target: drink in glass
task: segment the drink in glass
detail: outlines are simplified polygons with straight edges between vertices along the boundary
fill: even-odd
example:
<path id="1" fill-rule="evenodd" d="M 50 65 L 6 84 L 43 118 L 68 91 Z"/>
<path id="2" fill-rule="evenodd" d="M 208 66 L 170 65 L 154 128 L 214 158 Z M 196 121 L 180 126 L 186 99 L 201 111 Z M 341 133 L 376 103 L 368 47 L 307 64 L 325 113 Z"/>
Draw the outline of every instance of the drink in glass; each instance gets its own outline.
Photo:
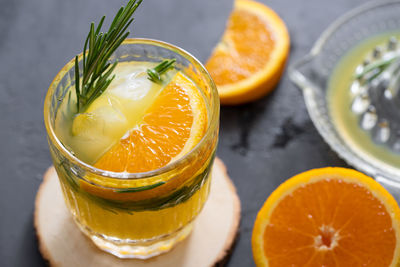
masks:
<path id="1" fill-rule="evenodd" d="M 77 113 L 76 106 L 74 61 L 69 62 L 57 75 L 50 86 L 45 101 L 44 114 L 50 150 L 67 206 L 80 229 L 100 248 L 120 257 L 147 258 L 167 251 L 190 233 L 195 218 L 203 207 L 209 192 L 212 165 L 218 137 L 219 103 L 216 87 L 205 68 L 192 56 L 180 48 L 160 41 L 141 39 L 127 39 L 114 53 L 111 60 L 120 62 L 114 70 L 115 78 L 106 90 L 83 111 Z M 149 80 L 147 71 L 166 59 L 176 60 L 174 67 L 164 74 L 160 83 Z"/>

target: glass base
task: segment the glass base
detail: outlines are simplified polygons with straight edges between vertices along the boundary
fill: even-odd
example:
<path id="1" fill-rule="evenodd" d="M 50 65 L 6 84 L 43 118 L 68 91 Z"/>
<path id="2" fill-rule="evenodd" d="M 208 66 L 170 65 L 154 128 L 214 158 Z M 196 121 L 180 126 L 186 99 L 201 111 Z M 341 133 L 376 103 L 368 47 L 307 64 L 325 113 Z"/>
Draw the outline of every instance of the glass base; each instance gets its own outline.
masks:
<path id="1" fill-rule="evenodd" d="M 193 221 L 184 227 L 173 233 L 152 239 L 144 240 L 140 240 L 118 239 L 94 233 L 89 229 L 76 222 L 81 231 L 91 239 L 98 248 L 120 258 L 147 259 L 169 251 L 178 243 L 186 238 L 191 232 L 193 228 Z"/>

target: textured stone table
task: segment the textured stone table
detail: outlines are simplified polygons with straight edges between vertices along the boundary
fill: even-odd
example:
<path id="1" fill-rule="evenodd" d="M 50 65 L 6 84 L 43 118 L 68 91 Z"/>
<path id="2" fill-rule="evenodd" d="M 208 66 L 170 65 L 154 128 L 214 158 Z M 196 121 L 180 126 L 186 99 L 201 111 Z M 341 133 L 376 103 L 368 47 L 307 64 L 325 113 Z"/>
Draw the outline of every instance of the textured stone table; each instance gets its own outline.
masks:
<path id="1" fill-rule="evenodd" d="M 51 163 L 46 141 L 42 110 L 44 96 L 51 81 L 60 68 L 80 50 L 90 22 L 105 14 L 110 17 L 124 1 L 90 0 L 71 0 L 65 1 L 43 0 L 0 0 L 0 148 L 0 167 L 1 171 L 0 188 L 0 266 L 25 266 L 36 267 L 45 265 L 38 251 L 32 221 L 33 201 L 43 173 Z M 345 165 L 323 141 L 310 121 L 300 92 L 289 80 L 286 72 L 279 86 L 273 94 L 256 102 L 238 107 L 222 107 L 221 112 L 221 127 L 218 154 L 224 161 L 241 197 L 243 214 L 239 239 L 228 265 L 234 267 L 253 266 L 250 241 L 252 228 L 257 212 L 268 195 L 283 181 L 296 173 L 317 167 Z M 134 36 L 161 39 L 183 47 L 204 62 L 221 33 L 230 0 L 160 0 L 156 1 L 145 1 L 137 16 L 133 29 Z M 364 2 L 363 0 L 262 0 L 278 12 L 287 24 L 292 40 L 290 63 L 307 53 L 322 31 L 336 18 L 348 10 Z"/>

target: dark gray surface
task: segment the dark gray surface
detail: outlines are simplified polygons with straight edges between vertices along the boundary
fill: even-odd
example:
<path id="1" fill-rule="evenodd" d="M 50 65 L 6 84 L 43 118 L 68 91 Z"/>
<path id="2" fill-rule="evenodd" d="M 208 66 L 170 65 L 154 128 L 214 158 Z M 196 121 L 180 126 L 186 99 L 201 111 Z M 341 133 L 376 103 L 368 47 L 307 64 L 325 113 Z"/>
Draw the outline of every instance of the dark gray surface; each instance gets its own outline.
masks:
<path id="1" fill-rule="evenodd" d="M 0 166 L 2 175 L 0 182 L 0 266 L 41 266 L 45 265 L 38 251 L 32 220 L 34 199 L 44 171 L 51 163 L 47 146 L 42 116 L 43 101 L 47 88 L 59 69 L 80 50 L 90 22 L 105 14 L 110 17 L 124 1 L 90 0 L 81 1 L 41 0 L 0 0 L 0 149 Z M 316 167 L 345 165 L 326 145 L 316 131 L 308 117 L 300 91 L 289 80 L 286 72 L 277 90 L 269 96 L 251 104 L 237 107 L 222 107 L 221 112 L 221 128 L 218 154 L 225 162 L 238 190 L 242 203 L 242 218 L 239 238 L 228 266 L 253 266 L 250 240 L 252 228 L 257 212 L 267 197 L 281 182 L 295 174 Z M 230 0 L 210 0 L 204 1 L 186 0 L 145 1 L 138 12 L 134 26 L 134 36 L 155 38 L 171 42 L 188 50 L 204 62 L 219 36 L 227 9 L 223 8 L 212 9 L 207 6 L 222 7 L 227 6 Z M 307 53 L 322 31 L 336 18 L 348 10 L 364 2 L 360 0 L 263 0 L 279 13 L 288 26 L 292 41 L 290 63 Z"/>

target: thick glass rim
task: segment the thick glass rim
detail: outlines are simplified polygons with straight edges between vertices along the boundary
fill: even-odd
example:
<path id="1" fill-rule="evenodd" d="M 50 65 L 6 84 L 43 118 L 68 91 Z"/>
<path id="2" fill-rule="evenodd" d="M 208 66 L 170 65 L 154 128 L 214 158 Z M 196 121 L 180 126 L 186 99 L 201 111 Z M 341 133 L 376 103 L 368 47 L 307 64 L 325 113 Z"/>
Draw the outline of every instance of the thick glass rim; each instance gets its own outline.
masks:
<path id="1" fill-rule="evenodd" d="M 70 152 L 61 142 L 56 135 L 52 125 L 49 108 L 51 105 L 51 100 L 54 90 L 54 84 L 58 82 L 68 70 L 69 70 L 74 66 L 75 58 L 71 59 L 57 74 L 51 83 L 45 97 L 44 108 L 44 121 L 48 137 L 56 147 L 69 161 L 83 169 L 94 174 L 99 175 L 107 179 L 121 179 L 125 180 L 150 178 L 170 171 L 184 162 L 198 151 L 210 137 L 213 133 L 213 125 L 218 125 L 219 115 L 219 95 L 215 84 L 209 73 L 200 61 L 184 49 L 163 41 L 146 38 L 127 38 L 121 45 L 133 44 L 155 45 L 169 50 L 182 56 L 195 66 L 205 77 L 208 85 L 210 86 L 211 92 L 210 96 L 211 100 L 210 117 L 210 121 L 207 129 L 201 140 L 187 153 L 182 157 L 160 168 L 145 172 L 130 173 L 126 172 L 117 172 L 102 170 L 82 161 Z M 78 55 L 81 57 L 82 53 Z"/>
<path id="2" fill-rule="evenodd" d="M 298 67 L 303 65 L 314 59 L 321 51 L 325 44 L 332 35 L 343 25 L 355 17 L 365 12 L 378 7 L 383 6 L 390 4 L 400 4 L 400 0 L 372 0 L 352 9 L 336 19 L 322 32 L 313 45 L 310 51 L 304 56 L 297 60 L 288 67 L 289 75 L 292 80 L 297 84 L 303 85 L 308 83 L 301 73 L 298 71 Z"/>
<path id="3" fill-rule="evenodd" d="M 400 0 L 374 0 L 363 4 L 347 12 L 343 15 L 338 18 L 322 33 L 313 46 L 309 54 L 309 55 L 314 56 L 318 54 L 324 46 L 327 41 L 333 33 L 337 31 L 338 28 L 360 14 L 370 10 L 378 7 L 383 6 L 390 4 L 400 4 Z"/>

